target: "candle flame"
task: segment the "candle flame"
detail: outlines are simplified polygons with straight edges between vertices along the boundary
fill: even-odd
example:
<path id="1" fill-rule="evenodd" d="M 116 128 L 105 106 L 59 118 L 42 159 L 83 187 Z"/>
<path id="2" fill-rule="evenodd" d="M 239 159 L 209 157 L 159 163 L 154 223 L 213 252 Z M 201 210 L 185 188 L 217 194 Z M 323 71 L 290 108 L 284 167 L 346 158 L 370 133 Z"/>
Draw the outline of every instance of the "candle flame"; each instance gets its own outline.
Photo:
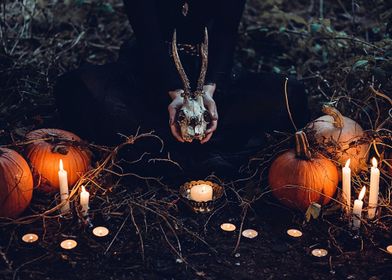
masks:
<path id="1" fill-rule="evenodd" d="M 349 168 L 351 160 L 350 159 L 350 158 L 346 161 L 345 166 L 347 168 Z"/>
<path id="2" fill-rule="evenodd" d="M 364 186 L 361 191 L 359 195 L 358 200 L 362 200 L 364 198 L 366 191 L 366 186 Z"/>
<path id="3" fill-rule="evenodd" d="M 64 170 L 63 167 L 63 163 L 62 159 L 60 159 L 59 164 L 59 170 L 63 171 Z"/>
<path id="4" fill-rule="evenodd" d="M 375 157 L 373 157 L 372 160 L 372 166 L 375 168 L 377 168 L 377 161 Z"/>

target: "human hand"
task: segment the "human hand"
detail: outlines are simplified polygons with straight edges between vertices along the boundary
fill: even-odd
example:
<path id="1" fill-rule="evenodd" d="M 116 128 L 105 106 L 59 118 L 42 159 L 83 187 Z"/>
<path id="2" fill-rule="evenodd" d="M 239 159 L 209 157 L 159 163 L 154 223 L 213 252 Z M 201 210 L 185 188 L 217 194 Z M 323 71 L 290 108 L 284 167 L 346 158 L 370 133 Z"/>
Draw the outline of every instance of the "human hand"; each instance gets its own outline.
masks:
<path id="1" fill-rule="evenodd" d="M 215 102 L 213 98 L 214 93 L 216 88 L 216 84 L 212 84 L 208 85 L 203 86 L 204 95 L 203 93 L 203 99 L 204 105 L 208 111 L 211 117 L 211 121 L 207 130 L 205 136 L 200 142 L 202 144 L 208 142 L 211 138 L 214 132 L 217 128 L 218 122 L 218 116 L 217 107 Z"/>
<path id="2" fill-rule="evenodd" d="M 176 118 L 178 110 L 180 109 L 183 104 L 184 100 L 184 99 L 181 95 L 183 92 L 183 90 L 175 90 L 169 92 L 170 97 L 172 98 L 172 102 L 168 105 L 169 119 L 169 124 L 172 134 L 178 141 L 183 143 L 185 142 L 181 135 Z"/>

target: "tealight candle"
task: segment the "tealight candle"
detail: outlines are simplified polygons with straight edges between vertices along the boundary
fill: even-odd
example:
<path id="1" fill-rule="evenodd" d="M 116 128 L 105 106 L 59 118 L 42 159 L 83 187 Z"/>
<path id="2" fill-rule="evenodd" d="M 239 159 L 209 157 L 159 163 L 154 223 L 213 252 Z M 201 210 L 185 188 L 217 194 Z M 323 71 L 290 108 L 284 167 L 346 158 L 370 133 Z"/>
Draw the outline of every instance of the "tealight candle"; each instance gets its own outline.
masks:
<path id="1" fill-rule="evenodd" d="M 222 225 L 220 226 L 223 231 L 227 231 L 229 232 L 234 231 L 236 230 L 236 226 L 234 224 L 228 223 L 222 223 L 224 224 L 220 224 Z"/>
<path id="2" fill-rule="evenodd" d="M 351 207 L 351 170 L 349 166 L 350 164 L 350 160 L 349 158 L 346 162 L 345 166 L 342 169 L 342 186 L 343 196 L 343 200 L 346 205 L 345 209 L 347 214 L 350 213 Z"/>
<path id="3" fill-rule="evenodd" d="M 80 204 L 82 209 L 81 210 L 82 214 L 84 217 L 88 215 L 89 203 L 89 191 L 88 193 L 83 185 L 82 186 L 82 190 L 80 194 Z"/>
<path id="4" fill-rule="evenodd" d="M 76 247 L 77 246 L 77 242 L 75 240 L 71 239 L 67 239 L 67 240 L 62 241 L 60 245 L 63 249 L 70 250 Z"/>
<path id="5" fill-rule="evenodd" d="M 60 159 L 59 164 L 59 169 L 58 173 L 59 181 L 59 188 L 60 192 L 61 202 L 64 203 L 60 210 L 62 214 L 63 214 L 67 213 L 70 209 L 70 207 L 68 199 L 69 194 L 68 185 L 67 173 L 64 169 L 63 167 L 63 163 L 62 159 Z"/>
<path id="6" fill-rule="evenodd" d="M 108 235 L 109 234 L 109 230 L 105 227 L 101 226 L 97 227 L 96 226 L 93 230 L 93 234 L 98 237 L 104 237 Z"/>
<path id="7" fill-rule="evenodd" d="M 205 184 L 199 184 L 201 185 L 196 185 L 191 188 L 190 191 L 190 199 L 194 201 L 201 202 L 211 201 L 213 197 L 213 191 L 212 186 Z"/>
<path id="8" fill-rule="evenodd" d="M 38 235 L 37 235 L 33 233 L 30 233 L 23 235 L 22 240 L 27 243 L 31 243 L 35 242 L 39 239 Z"/>
<path id="9" fill-rule="evenodd" d="M 258 236 L 258 232 L 255 230 L 251 229 L 247 229 L 242 232 L 242 236 L 244 236 L 244 237 L 252 239 Z"/>
<path id="10" fill-rule="evenodd" d="M 388 253 L 392 254 L 392 245 L 388 245 L 390 246 L 386 246 L 388 247 L 386 249 Z"/>
<path id="11" fill-rule="evenodd" d="M 369 201 L 368 217 L 369 219 L 373 219 L 375 217 L 376 211 L 378 205 L 379 187 L 380 175 L 380 171 L 377 167 L 377 160 L 374 158 L 372 158 L 372 163 L 370 179 Z"/>
<path id="12" fill-rule="evenodd" d="M 329 252 L 325 249 L 315 248 L 317 249 L 313 249 L 311 253 L 312 253 L 313 256 L 318 257 L 325 257 L 328 253 Z"/>
<path id="13" fill-rule="evenodd" d="M 287 229 L 287 234 L 292 237 L 298 238 L 302 236 L 303 235 L 301 231 L 296 229 L 289 229 L 288 231 Z"/>
<path id="14" fill-rule="evenodd" d="M 361 191 L 358 198 L 354 201 L 353 216 L 353 229 L 359 229 L 361 224 L 361 219 L 363 203 L 362 199 L 363 199 L 366 192 L 366 187 L 364 186 Z"/>

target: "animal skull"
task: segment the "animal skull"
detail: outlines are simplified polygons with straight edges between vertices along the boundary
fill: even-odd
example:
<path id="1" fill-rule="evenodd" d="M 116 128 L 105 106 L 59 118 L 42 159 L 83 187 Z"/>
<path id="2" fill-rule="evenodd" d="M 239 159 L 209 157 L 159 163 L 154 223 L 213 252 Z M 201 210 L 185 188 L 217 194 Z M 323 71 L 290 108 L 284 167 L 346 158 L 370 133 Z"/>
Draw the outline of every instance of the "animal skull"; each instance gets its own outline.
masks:
<path id="1" fill-rule="evenodd" d="M 208 61 L 208 38 L 207 29 L 205 29 L 205 36 L 204 41 L 201 45 L 200 52 L 202 59 L 201 72 L 197 84 L 197 88 L 194 92 L 191 89 L 189 80 L 182 65 L 178 54 L 176 40 L 176 30 L 174 33 L 172 43 L 172 52 L 175 64 L 184 85 L 184 91 L 182 95 L 185 98 L 182 106 L 178 112 L 177 121 L 180 128 L 182 138 L 188 142 L 192 142 L 194 139 L 201 140 L 205 137 L 207 127 L 211 120 L 210 113 L 205 109 L 203 98 L 203 89 Z"/>
<path id="2" fill-rule="evenodd" d="M 189 97 L 184 98 L 184 103 L 179 111 L 177 121 L 180 127 L 182 137 L 185 141 L 190 142 L 194 139 L 201 140 L 205 137 L 205 133 L 208 125 L 210 121 L 210 114 L 206 109 L 204 105 L 203 99 L 201 95 L 200 95 L 195 98 Z"/>

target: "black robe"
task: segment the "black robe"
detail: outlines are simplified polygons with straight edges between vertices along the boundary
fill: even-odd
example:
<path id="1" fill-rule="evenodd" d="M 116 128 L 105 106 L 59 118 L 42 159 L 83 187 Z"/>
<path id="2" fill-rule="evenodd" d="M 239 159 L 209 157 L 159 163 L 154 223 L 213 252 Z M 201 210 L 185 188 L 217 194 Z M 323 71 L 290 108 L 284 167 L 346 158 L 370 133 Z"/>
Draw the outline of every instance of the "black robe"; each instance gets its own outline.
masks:
<path id="1" fill-rule="evenodd" d="M 186 1 L 164 0 L 124 0 L 125 8 L 135 35 L 122 48 L 117 62 L 101 66 L 93 65 L 85 65 L 60 77 L 55 88 L 55 94 L 64 127 L 91 141 L 108 144 L 120 141 L 118 134 L 133 134 L 139 127 L 144 131 L 154 130 L 165 142 L 167 151 L 171 152 L 173 159 L 187 165 L 194 157 L 198 158 L 196 165 L 205 167 L 205 174 L 220 168 L 213 164 L 218 160 L 223 169 L 232 168 L 231 172 L 238 167 L 222 160 L 221 154 L 243 153 L 252 138 L 262 140 L 264 133 L 271 130 L 285 130 L 293 129 L 287 113 L 284 92 L 285 77 L 271 74 L 250 73 L 244 69 L 235 74 L 231 72 L 233 54 L 235 47 L 238 27 L 246 0 L 190 0 Z M 177 32 L 178 43 L 197 44 L 203 40 L 205 26 L 209 35 L 209 59 L 206 83 L 217 83 L 217 90 L 214 95 L 219 115 L 218 128 L 208 143 L 202 145 L 196 141 L 189 143 L 179 143 L 171 134 L 168 122 L 169 118 L 167 108 L 171 100 L 167 91 L 184 88 L 169 51 L 174 28 Z M 303 85 L 292 79 L 289 83 L 289 97 L 291 112 L 298 127 L 302 127 L 308 120 L 307 98 Z M 180 58 L 193 85 L 197 80 L 200 68 L 200 57 L 180 52 Z M 211 167 L 207 164 L 200 165 L 200 161 L 207 161 L 213 159 Z M 183 15 L 185 2 L 188 6 L 187 16 Z"/>

